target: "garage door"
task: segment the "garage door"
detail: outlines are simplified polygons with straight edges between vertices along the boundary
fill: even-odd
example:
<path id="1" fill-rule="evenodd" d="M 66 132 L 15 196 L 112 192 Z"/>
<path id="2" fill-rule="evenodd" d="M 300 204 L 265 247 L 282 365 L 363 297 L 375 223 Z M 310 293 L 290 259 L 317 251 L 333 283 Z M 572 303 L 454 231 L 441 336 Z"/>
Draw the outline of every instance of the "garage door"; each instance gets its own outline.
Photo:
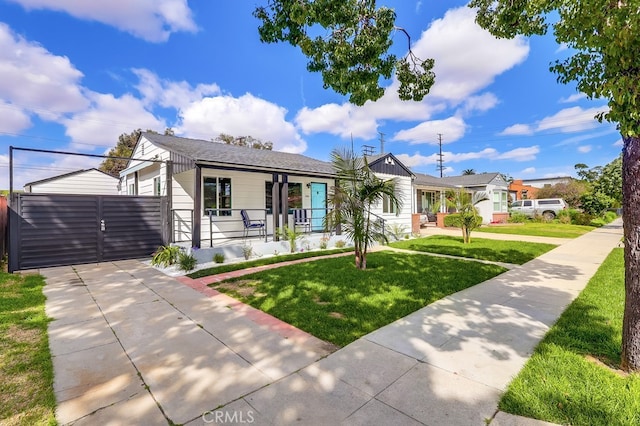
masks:
<path id="1" fill-rule="evenodd" d="M 166 197 L 110 196 L 43 194 L 13 194 L 10 207 L 9 228 L 9 271 L 76 264 L 147 257 L 160 245 L 164 244 L 169 231 L 166 211 Z"/>

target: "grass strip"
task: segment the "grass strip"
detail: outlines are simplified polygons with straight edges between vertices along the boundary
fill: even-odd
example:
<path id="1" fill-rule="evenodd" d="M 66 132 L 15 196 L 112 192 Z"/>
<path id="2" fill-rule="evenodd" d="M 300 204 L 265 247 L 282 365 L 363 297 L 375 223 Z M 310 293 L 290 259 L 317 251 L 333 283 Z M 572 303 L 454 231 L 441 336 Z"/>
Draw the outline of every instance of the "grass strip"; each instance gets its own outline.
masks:
<path id="1" fill-rule="evenodd" d="M 518 224 L 494 226 L 483 226 L 473 231 L 478 232 L 521 235 L 546 237 L 565 238 L 575 238 L 580 236 L 595 229 L 594 227 L 590 226 L 566 224 L 554 223 L 527 222 L 522 224 Z"/>
<path id="2" fill-rule="evenodd" d="M 622 320 L 624 307 L 624 268 L 623 249 L 614 249 L 580 295 L 565 311 L 538 346 L 525 367 L 509 386 L 499 405 L 500 409 L 510 413 L 561 424 L 582 425 L 640 425 L 640 374 L 627 375 L 615 368 L 620 365 Z"/>
<path id="3" fill-rule="evenodd" d="M 56 424 L 54 412 L 55 408 L 55 396 L 53 390 L 53 370 L 48 343 L 47 326 L 49 320 L 45 313 L 45 297 L 41 291 L 45 283 L 41 275 L 17 275 L 0 273 L 0 396 L 0 425 L 17 425 Z"/>
<path id="4" fill-rule="evenodd" d="M 444 254 L 468 258 L 516 264 L 523 264 L 556 247 L 552 244 L 523 242 L 519 241 L 508 241 L 473 238 L 471 244 L 464 244 L 461 237 L 435 235 L 428 237 L 395 242 L 390 244 L 391 247 L 402 249 L 433 253 Z"/>
<path id="5" fill-rule="evenodd" d="M 353 247 L 349 248 L 333 249 L 318 251 L 313 251 L 289 254 L 282 254 L 275 256 L 268 257 L 242 262 L 226 264 L 222 264 L 210 268 L 202 269 L 186 275 L 189 277 L 194 279 L 218 274 L 260 266 L 284 262 L 287 261 L 322 256 L 353 251 Z"/>
<path id="6" fill-rule="evenodd" d="M 479 283 L 504 272 L 504 268 L 494 265 L 468 261 L 389 252 L 374 252 L 367 256 L 367 269 L 363 271 L 355 269 L 353 256 L 318 260 L 264 271 L 215 284 L 211 286 L 326 341 L 342 346 L 346 345 L 368 333 L 388 324 L 448 295 Z"/>

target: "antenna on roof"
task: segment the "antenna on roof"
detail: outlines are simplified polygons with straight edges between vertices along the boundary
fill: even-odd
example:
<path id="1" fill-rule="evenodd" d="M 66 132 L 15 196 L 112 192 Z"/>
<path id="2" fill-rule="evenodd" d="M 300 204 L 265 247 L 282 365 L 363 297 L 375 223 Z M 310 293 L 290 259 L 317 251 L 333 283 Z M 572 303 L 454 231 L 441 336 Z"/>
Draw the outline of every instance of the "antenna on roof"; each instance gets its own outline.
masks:
<path id="1" fill-rule="evenodd" d="M 436 169 L 439 170 L 441 179 L 443 176 L 444 164 L 443 164 L 442 143 L 442 134 L 438 133 L 439 152 L 437 162 Z"/>
<path id="2" fill-rule="evenodd" d="M 370 145 L 362 145 L 362 152 L 364 156 L 369 156 L 373 155 L 375 151 L 375 147 Z"/>

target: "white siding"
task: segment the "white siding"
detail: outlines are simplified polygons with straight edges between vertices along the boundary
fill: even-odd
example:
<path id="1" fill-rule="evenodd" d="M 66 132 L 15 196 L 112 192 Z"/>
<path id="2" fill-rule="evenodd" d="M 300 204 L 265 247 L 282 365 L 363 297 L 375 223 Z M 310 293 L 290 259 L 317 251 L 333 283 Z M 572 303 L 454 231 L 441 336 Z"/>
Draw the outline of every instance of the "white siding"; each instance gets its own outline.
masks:
<path id="1" fill-rule="evenodd" d="M 82 172 L 49 180 L 31 185 L 25 187 L 25 192 L 42 193 L 75 194 L 106 195 L 118 195 L 118 179 L 96 170 L 88 170 Z"/>
<path id="2" fill-rule="evenodd" d="M 380 203 L 372 209 L 372 212 L 384 219 L 387 226 L 395 224 L 405 227 L 407 233 L 411 233 L 411 218 L 413 199 L 413 192 L 412 179 L 409 177 L 394 176 L 376 173 L 379 178 L 386 180 L 395 178 L 396 182 L 396 195 L 402 202 L 402 206 L 398 215 L 394 213 L 383 213 L 383 208 L 382 203 Z"/>

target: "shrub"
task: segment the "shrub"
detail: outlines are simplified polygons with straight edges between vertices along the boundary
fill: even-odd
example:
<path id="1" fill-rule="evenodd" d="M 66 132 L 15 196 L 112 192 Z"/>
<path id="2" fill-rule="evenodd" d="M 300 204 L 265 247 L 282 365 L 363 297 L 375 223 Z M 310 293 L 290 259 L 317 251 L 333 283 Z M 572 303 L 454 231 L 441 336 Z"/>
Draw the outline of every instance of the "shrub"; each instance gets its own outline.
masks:
<path id="1" fill-rule="evenodd" d="M 571 224 L 572 219 L 569 210 L 560 210 L 556 218 L 558 219 L 559 223 L 566 224 Z"/>
<path id="2" fill-rule="evenodd" d="M 165 245 L 167 246 L 160 246 L 153 255 L 151 263 L 154 266 L 168 267 L 176 263 L 181 250 L 179 246 Z"/>
<path id="3" fill-rule="evenodd" d="M 297 247 L 297 240 L 304 235 L 300 232 L 296 231 L 295 227 L 291 228 L 289 228 L 286 224 L 280 232 L 280 235 L 287 240 L 290 244 L 290 252 L 295 254 Z"/>
<path id="4" fill-rule="evenodd" d="M 253 249 L 251 245 L 250 244 L 246 244 L 242 246 L 242 248 L 243 256 L 245 260 L 249 260 L 252 257 L 253 253 Z"/>
<path id="5" fill-rule="evenodd" d="M 327 249 L 329 240 L 331 238 L 324 236 L 320 239 L 319 246 L 319 248 L 325 250 L 323 249 Z"/>
<path id="6" fill-rule="evenodd" d="M 460 215 L 456 213 L 452 213 L 454 214 L 449 214 L 444 217 L 444 223 L 445 227 L 456 227 L 460 217 Z"/>
<path id="7" fill-rule="evenodd" d="M 569 213 L 571 217 L 571 223 L 575 225 L 590 225 L 591 221 L 595 218 L 593 216 L 587 213 L 579 211 L 574 209 L 569 209 Z"/>
<path id="8" fill-rule="evenodd" d="M 186 271 L 190 271 L 196 268 L 197 263 L 197 259 L 193 255 L 184 253 L 185 252 L 179 252 L 178 257 L 178 264 L 181 270 Z"/>
<path id="9" fill-rule="evenodd" d="M 596 192 L 594 193 L 587 193 L 582 195 L 580 199 L 583 211 L 593 216 L 599 216 L 603 214 L 609 207 L 611 207 L 614 201 L 612 198 L 600 192 Z"/>
<path id="10" fill-rule="evenodd" d="M 341 240 L 337 240 L 339 241 L 336 241 L 335 246 L 337 248 L 344 248 L 346 245 L 345 241 Z"/>
<path id="11" fill-rule="evenodd" d="M 215 253 L 213 257 L 214 262 L 220 264 L 224 263 L 225 259 L 225 255 L 222 253 Z"/>
<path id="12" fill-rule="evenodd" d="M 526 215 L 520 212 L 511 212 L 509 217 L 507 220 L 508 223 L 525 223 L 527 219 L 528 219 Z"/>
<path id="13" fill-rule="evenodd" d="M 403 238 L 403 236 L 407 235 L 406 230 L 406 226 L 403 225 L 398 223 L 392 223 L 387 226 L 387 232 L 393 237 L 395 241 L 398 241 Z"/>

